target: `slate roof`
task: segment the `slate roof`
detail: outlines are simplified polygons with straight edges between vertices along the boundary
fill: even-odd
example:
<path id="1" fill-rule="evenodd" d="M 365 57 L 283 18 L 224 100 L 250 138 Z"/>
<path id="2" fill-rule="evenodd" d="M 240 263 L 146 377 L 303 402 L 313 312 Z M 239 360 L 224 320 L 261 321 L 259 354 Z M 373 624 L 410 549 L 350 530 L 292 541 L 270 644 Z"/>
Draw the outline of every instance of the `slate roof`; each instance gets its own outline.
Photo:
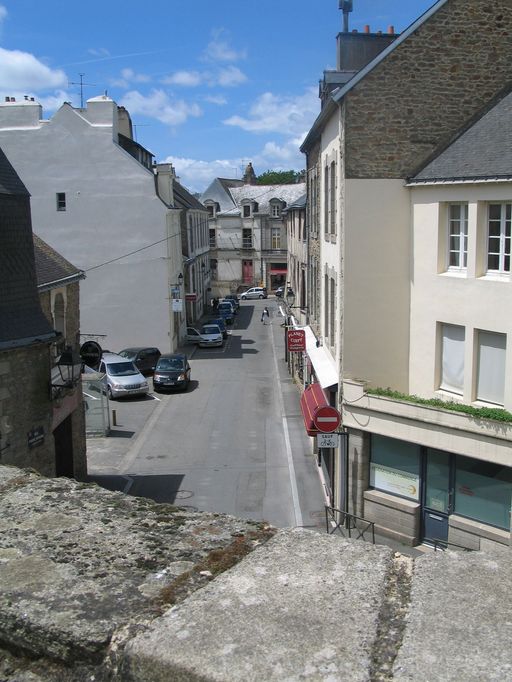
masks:
<path id="1" fill-rule="evenodd" d="M 258 203 L 258 213 L 266 214 L 270 213 L 270 200 L 277 199 L 286 203 L 286 206 L 296 201 L 299 197 L 305 193 L 306 189 L 305 183 L 295 183 L 293 184 L 261 185 L 244 185 L 240 187 L 231 188 L 230 192 L 235 206 L 230 210 L 225 212 L 232 214 L 239 214 L 241 210 L 240 208 L 244 200 L 254 201 Z"/>
<path id="2" fill-rule="evenodd" d="M 242 186 L 244 183 L 240 180 L 220 178 L 215 178 L 202 195 L 201 200 L 203 203 L 208 200 L 219 204 L 221 214 L 229 211 L 235 207 L 233 199 L 230 193 L 230 188 Z"/>
<path id="3" fill-rule="evenodd" d="M 176 205 L 176 208 L 193 209 L 206 211 L 206 207 L 201 202 L 176 180 L 173 180 L 173 189 L 174 201 Z"/>
<path id="4" fill-rule="evenodd" d="M 305 193 L 302 195 L 296 200 L 292 203 L 287 206 L 287 210 L 294 209 L 302 209 L 306 207 L 307 199 L 307 193 Z"/>
<path id="5" fill-rule="evenodd" d="M 47 342 L 55 337 L 55 333 L 42 311 L 37 290 L 31 220 L 29 194 L 2 150 L 0 149 L 0 339 L 0 350 L 25 346 L 37 342 Z"/>
<path id="6" fill-rule="evenodd" d="M 37 284 L 40 291 L 70 283 L 85 278 L 85 273 L 73 265 L 35 234 L 33 236 L 36 273 Z"/>
<path id="7" fill-rule="evenodd" d="M 450 145 L 410 180 L 410 184 L 447 180 L 512 179 L 512 91 L 503 98 L 469 127 L 465 128 Z"/>

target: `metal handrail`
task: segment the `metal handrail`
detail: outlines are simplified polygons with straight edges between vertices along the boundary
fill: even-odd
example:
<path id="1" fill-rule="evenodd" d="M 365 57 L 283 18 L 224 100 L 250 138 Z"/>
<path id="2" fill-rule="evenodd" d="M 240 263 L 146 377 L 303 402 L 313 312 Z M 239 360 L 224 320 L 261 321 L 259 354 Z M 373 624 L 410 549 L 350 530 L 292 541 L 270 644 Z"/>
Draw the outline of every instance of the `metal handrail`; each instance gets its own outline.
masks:
<path id="1" fill-rule="evenodd" d="M 437 540 L 439 539 L 435 539 L 431 542 L 433 543 L 434 551 L 438 551 L 438 547 L 441 552 L 448 547 L 454 547 L 462 550 L 466 552 L 476 551 L 471 548 L 466 547 L 452 542 Z"/>
<path id="2" fill-rule="evenodd" d="M 371 531 L 371 542 L 375 545 L 375 523 L 366 519 L 326 505 L 325 507 L 326 531 L 329 535 L 337 531 L 345 538 L 347 533 L 349 538 L 352 538 L 352 531 L 356 531 L 355 539 L 361 539 L 367 541 L 365 537 L 366 532 Z"/>

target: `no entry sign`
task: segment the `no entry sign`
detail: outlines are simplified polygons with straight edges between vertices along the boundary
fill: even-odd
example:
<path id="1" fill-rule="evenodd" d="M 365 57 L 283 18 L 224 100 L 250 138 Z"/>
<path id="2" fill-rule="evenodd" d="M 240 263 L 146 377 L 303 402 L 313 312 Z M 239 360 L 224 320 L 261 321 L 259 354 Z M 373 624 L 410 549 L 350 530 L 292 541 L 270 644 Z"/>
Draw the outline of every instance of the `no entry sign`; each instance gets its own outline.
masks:
<path id="1" fill-rule="evenodd" d="M 341 414 L 333 407 L 326 405 L 318 408 L 313 417 L 313 422 L 317 429 L 322 432 L 329 433 L 336 431 L 341 422 Z"/>
<path id="2" fill-rule="evenodd" d="M 289 352 L 300 351 L 304 352 L 306 348 L 305 330 L 301 329 L 287 329 L 287 344 Z"/>

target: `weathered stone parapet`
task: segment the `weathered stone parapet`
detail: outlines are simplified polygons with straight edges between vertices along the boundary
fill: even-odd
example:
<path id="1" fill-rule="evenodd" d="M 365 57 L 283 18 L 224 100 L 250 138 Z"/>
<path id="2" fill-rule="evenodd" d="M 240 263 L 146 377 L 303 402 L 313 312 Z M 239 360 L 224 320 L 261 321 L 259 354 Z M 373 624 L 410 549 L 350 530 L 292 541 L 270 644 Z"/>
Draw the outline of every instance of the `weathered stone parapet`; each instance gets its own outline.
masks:
<path id="1" fill-rule="evenodd" d="M 280 530 L 218 514 L 191 512 L 64 479 L 46 479 L 28 471 L 0 466 L 0 682 L 160 682 L 171 680 L 223 681 L 252 680 L 323 680 L 331 682 L 374 680 L 509 680 L 512 667 L 510 640 L 512 576 L 508 551 L 491 559 L 483 553 L 436 553 L 414 560 L 385 547 L 300 529 Z"/>

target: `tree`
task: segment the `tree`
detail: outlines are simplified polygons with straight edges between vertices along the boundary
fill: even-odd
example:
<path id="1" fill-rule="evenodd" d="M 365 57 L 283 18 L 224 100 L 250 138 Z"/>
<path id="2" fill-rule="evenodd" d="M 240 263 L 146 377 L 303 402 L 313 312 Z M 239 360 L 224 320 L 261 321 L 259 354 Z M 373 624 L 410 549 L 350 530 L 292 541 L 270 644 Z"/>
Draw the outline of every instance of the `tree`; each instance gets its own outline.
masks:
<path id="1" fill-rule="evenodd" d="M 303 172 L 291 170 L 283 171 L 268 170 L 257 177 L 257 185 L 293 184 L 299 182 Z"/>

